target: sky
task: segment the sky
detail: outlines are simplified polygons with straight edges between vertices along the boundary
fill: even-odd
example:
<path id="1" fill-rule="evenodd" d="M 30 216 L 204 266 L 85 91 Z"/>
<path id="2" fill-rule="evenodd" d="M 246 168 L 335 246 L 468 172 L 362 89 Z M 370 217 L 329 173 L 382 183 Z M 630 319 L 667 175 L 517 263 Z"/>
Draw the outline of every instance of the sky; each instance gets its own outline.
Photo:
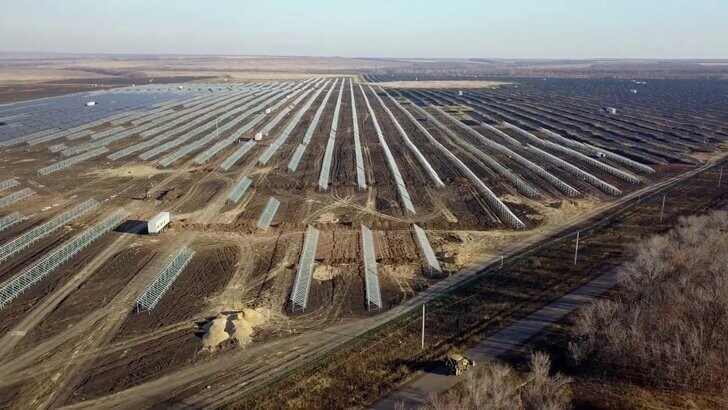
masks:
<path id="1" fill-rule="evenodd" d="M 0 0 L 0 52 L 29 52 L 272 55 L 370 57 L 454 58 L 728 58 L 728 0 L 413 0 L 257 0 Z"/>

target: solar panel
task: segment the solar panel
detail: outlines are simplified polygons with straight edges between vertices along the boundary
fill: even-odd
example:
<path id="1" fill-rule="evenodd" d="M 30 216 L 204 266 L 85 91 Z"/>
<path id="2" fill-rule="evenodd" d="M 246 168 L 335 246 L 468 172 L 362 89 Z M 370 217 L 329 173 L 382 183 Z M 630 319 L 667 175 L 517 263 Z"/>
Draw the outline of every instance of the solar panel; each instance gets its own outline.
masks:
<path id="1" fill-rule="evenodd" d="M 109 149 L 105 147 L 101 147 L 73 157 L 62 160 L 43 168 L 39 169 L 38 172 L 39 175 L 44 176 L 66 168 L 76 164 L 103 154 L 109 151 Z"/>
<path id="2" fill-rule="evenodd" d="M 245 177 L 241 179 L 231 191 L 228 197 L 228 201 L 231 203 L 237 203 L 247 191 L 252 184 L 252 179 Z"/>
<path id="3" fill-rule="evenodd" d="M 377 310 L 382 308 L 381 292 L 378 277 L 378 272 L 372 232 L 367 226 L 362 225 L 361 230 L 362 250 L 363 254 L 365 285 L 367 304 L 368 310 Z"/>
<path id="4" fill-rule="evenodd" d="M 256 145 L 256 141 L 251 139 L 247 141 L 227 158 L 220 166 L 221 171 L 227 171 L 249 151 Z"/>
<path id="5" fill-rule="evenodd" d="M 271 197 L 268 202 L 257 223 L 257 227 L 263 231 L 267 231 L 281 203 L 275 198 Z"/>

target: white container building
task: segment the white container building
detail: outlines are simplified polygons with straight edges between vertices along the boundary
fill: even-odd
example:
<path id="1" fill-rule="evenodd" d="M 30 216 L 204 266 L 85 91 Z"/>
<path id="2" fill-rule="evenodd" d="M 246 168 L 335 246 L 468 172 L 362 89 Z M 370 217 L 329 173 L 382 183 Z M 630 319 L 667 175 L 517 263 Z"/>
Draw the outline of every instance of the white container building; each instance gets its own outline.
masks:
<path id="1" fill-rule="evenodd" d="M 160 213 L 148 221 L 148 234 L 155 234 L 159 233 L 162 229 L 168 225 L 170 221 L 170 212 L 160 212 Z"/>
<path id="2" fill-rule="evenodd" d="M 255 134 L 254 139 L 255 141 L 259 141 L 262 140 L 263 136 L 263 133 L 261 132 L 259 132 Z"/>
<path id="3" fill-rule="evenodd" d="M 606 110 L 608 114 L 613 115 L 617 114 L 617 109 L 613 107 L 607 107 Z"/>
<path id="4" fill-rule="evenodd" d="M 97 105 L 96 104 L 96 102 L 94 101 L 89 101 L 84 104 L 88 107 Z"/>

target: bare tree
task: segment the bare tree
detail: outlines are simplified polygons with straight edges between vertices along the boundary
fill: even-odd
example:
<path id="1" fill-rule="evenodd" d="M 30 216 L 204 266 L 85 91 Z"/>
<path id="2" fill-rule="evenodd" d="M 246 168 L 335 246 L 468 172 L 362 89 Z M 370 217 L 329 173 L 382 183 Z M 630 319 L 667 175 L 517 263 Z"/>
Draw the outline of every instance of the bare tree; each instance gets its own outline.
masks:
<path id="1" fill-rule="evenodd" d="M 465 380 L 456 388 L 444 394 L 430 397 L 427 404 L 424 408 L 432 410 L 449 410 L 453 409 L 472 410 L 551 409 L 555 410 L 570 408 L 571 396 L 568 386 L 569 379 L 559 374 L 553 376 L 549 375 L 551 364 L 549 356 L 542 353 L 536 353 L 531 356 L 530 373 L 520 374 L 510 366 L 497 362 L 486 363 L 483 369 L 468 373 Z"/>
<path id="2" fill-rule="evenodd" d="M 667 234 L 652 237 L 637 244 L 635 261 L 625 265 L 619 273 L 622 291 L 618 300 L 597 302 L 582 309 L 576 321 L 575 341 L 571 343 L 572 357 L 589 360 L 593 365 L 658 386 L 673 387 L 724 389 L 728 386 L 728 213 L 718 211 L 705 216 L 693 216 L 681 219 L 676 227 Z"/>

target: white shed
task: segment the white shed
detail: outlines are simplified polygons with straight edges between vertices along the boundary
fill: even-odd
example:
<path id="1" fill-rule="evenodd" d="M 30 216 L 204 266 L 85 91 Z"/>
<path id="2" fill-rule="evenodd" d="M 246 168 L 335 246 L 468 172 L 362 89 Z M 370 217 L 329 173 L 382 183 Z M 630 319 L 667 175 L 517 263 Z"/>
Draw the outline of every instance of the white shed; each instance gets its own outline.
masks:
<path id="1" fill-rule="evenodd" d="M 160 213 L 148 221 L 148 234 L 156 234 L 160 232 L 163 228 L 169 224 L 170 220 L 170 212 L 161 212 Z"/>
<path id="2" fill-rule="evenodd" d="M 84 104 L 89 107 L 91 106 L 95 106 L 96 104 L 96 102 L 94 101 L 89 101 Z"/>
<path id="3" fill-rule="evenodd" d="M 255 141 L 259 141 L 262 140 L 263 136 L 263 133 L 261 132 L 259 132 L 255 134 L 254 139 Z"/>
<path id="4" fill-rule="evenodd" d="M 613 107 L 607 107 L 606 110 L 608 114 L 613 115 L 617 114 L 617 109 Z"/>

